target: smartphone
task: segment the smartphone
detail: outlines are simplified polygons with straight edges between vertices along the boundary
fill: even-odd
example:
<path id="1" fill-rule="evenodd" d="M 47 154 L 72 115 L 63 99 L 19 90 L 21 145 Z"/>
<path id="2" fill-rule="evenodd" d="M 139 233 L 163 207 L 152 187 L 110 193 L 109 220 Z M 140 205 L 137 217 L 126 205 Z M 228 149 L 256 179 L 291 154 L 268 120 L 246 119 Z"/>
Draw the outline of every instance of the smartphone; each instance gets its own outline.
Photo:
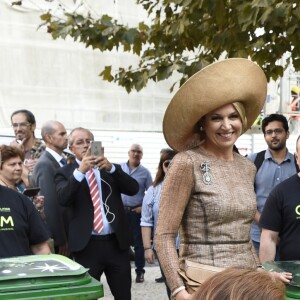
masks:
<path id="1" fill-rule="evenodd" d="M 102 142 L 100 141 L 92 141 L 91 144 L 91 155 L 96 156 L 103 156 L 104 154 L 104 147 L 102 147 Z"/>
<path id="2" fill-rule="evenodd" d="M 37 195 L 39 193 L 40 189 L 41 188 L 27 188 L 29 189 L 25 189 L 23 192 L 23 194 L 27 196 L 28 197 L 33 197 Z"/>

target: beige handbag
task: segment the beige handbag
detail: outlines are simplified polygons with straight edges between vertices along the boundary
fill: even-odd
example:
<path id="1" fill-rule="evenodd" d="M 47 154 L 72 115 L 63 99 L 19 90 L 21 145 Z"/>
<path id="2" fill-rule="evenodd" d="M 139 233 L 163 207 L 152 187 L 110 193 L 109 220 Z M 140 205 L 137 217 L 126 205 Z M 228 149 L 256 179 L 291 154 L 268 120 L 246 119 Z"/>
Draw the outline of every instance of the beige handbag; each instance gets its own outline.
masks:
<path id="1" fill-rule="evenodd" d="M 217 273 L 222 271 L 225 269 L 223 268 L 217 267 L 203 264 L 195 262 L 189 260 L 185 260 L 185 262 L 183 266 L 179 269 L 179 273 L 182 278 L 183 278 L 186 285 L 186 288 L 189 293 L 192 293 L 197 290 L 198 287 L 205 281 Z"/>

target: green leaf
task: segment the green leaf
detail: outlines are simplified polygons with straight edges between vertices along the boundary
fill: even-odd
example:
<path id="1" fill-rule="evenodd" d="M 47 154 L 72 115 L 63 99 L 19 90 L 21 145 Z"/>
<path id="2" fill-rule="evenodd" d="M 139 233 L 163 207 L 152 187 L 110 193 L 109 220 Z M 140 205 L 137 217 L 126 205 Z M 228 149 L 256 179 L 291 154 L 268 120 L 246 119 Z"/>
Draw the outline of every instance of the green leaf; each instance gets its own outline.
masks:
<path id="1" fill-rule="evenodd" d="M 70 37 L 86 46 L 101 51 L 111 51 L 126 52 L 139 58 L 134 67 L 130 66 L 125 68 L 122 64 L 114 66 L 105 67 L 100 76 L 105 80 L 112 81 L 125 88 L 128 93 L 134 89 L 138 91 L 148 84 L 149 80 L 158 81 L 167 79 L 175 72 L 181 76 L 176 82 L 181 85 L 196 72 L 205 66 L 221 58 L 230 57 L 249 57 L 263 68 L 268 79 L 280 77 L 286 67 L 278 66 L 278 62 L 284 56 L 290 59 L 296 71 L 300 71 L 299 55 L 300 51 L 300 12 L 299 1 L 257 0 L 157 0 L 137 0 L 138 4 L 144 8 L 149 16 L 148 20 L 140 23 L 135 27 L 130 28 L 126 25 L 108 15 L 102 15 L 96 19 L 89 14 L 85 17 L 75 12 L 65 13 L 61 7 L 41 15 L 42 26 L 46 26 L 53 39 Z M 173 91 L 175 84 L 169 89 Z M 55 15 L 62 16 L 57 19 Z M 112 69 L 118 70 L 113 73 Z"/>
<path id="2" fill-rule="evenodd" d="M 104 78 L 102 79 L 109 81 L 109 82 L 113 81 L 114 77 L 111 74 L 111 72 L 112 66 L 105 66 L 104 70 L 98 75 Z"/>
<path id="3" fill-rule="evenodd" d="M 266 23 L 267 19 L 268 20 L 274 9 L 273 7 L 269 7 L 266 9 L 265 10 L 260 19 L 260 21 L 262 24 Z"/>
<path id="4" fill-rule="evenodd" d="M 51 22 L 52 16 L 49 12 L 48 13 L 42 14 L 40 17 L 40 19 L 46 22 Z"/>
<path id="5" fill-rule="evenodd" d="M 22 1 L 21 0 L 19 1 L 13 1 L 11 4 L 11 6 L 18 5 L 16 6 L 21 6 L 22 5 Z"/>

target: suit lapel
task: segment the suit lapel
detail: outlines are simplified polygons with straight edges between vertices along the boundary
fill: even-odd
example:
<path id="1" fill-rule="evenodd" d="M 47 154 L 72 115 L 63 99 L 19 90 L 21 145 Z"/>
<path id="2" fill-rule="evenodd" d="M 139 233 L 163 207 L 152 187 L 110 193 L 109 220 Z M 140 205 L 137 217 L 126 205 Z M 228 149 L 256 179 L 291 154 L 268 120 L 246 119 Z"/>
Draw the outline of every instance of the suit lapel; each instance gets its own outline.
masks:
<path id="1" fill-rule="evenodd" d="M 44 151 L 44 155 L 51 161 L 56 168 L 60 168 L 60 165 L 56 160 L 48 151 Z"/>

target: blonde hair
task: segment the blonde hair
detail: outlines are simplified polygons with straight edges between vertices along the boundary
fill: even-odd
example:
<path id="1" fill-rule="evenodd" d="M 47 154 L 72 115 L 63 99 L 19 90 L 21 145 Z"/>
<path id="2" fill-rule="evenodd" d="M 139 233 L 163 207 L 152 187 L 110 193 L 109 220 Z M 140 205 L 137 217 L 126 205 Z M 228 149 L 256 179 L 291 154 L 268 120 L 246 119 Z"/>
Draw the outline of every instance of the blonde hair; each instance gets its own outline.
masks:
<path id="1" fill-rule="evenodd" d="M 194 295 L 194 300 L 254 300 L 281 300 L 285 299 L 285 284 L 276 278 L 272 278 L 268 272 L 263 271 L 259 271 L 255 269 L 243 269 L 229 268 L 216 274 L 201 285 Z"/>
<path id="2" fill-rule="evenodd" d="M 244 132 L 246 130 L 247 126 L 247 119 L 244 105 L 240 102 L 233 102 L 232 104 L 238 113 L 240 117 L 242 124 L 242 131 Z"/>

